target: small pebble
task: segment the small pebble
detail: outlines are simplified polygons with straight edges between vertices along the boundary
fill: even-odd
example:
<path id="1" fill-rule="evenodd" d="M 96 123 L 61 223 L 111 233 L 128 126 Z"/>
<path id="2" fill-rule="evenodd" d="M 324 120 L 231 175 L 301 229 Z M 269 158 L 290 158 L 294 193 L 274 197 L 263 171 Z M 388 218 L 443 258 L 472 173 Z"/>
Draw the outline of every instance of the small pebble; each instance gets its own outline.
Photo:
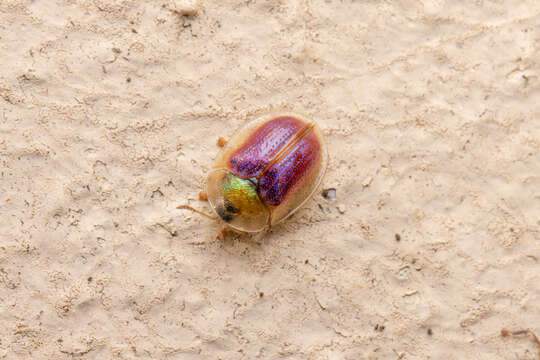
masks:
<path id="1" fill-rule="evenodd" d="M 172 10 L 178 14 L 182 16 L 196 16 L 199 11 L 201 7 L 201 0 L 177 0 L 172 2 Z"/>
<path id="2" fill-rule="evenodd" d="M 374 179 L 370 176 L 366 177 L 362 183 L 362 186 L 365 187 L 369 187 L 373 180 Z"/>
<path id="3" fill-rule="evenodd" d="M 323 190 L 322 195 L 326 200 L 330 201 L 334 201 L 336 198 L 336 189 L 332 188 L 327 189 Z"/>
<path id="4" fill-rule="evenodd" d="M 340 214 L 344 214 L 346 212 L 346 208 L 345 205 L 341 204 L 337 206 L 337 208 L 340 213 Z"/>

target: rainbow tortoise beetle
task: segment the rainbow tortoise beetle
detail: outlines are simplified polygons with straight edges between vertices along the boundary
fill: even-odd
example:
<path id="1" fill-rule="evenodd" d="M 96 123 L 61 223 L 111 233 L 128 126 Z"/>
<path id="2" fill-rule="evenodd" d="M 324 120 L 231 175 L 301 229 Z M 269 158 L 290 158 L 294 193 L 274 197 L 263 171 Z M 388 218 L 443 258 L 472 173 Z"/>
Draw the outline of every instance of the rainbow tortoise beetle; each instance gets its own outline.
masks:
<path id="1" fill-rule="evenodd" d="M 211 170 L 207 176 L 205 189 L 206 195 L 202 194 L 201 199 L 207 199 L 216 215 L 226 225 L 217 237 L 223 237 L 228 229 L 240 233 L 257 233 L 266 231 L 291 215 L 307 201 L 315 191 L 323 178 L 328 162 L 328 156 L 322 133 L 317 124 L 293 113 L 281 113 L 277 115 L 267 115 L 251 121 L 238 131 L 228 142 L 216 160 Z M 216 218 L 186 205 L 182 205 L 177 208 L 188 209 L 209 217 Z M 222 138 L 217 144 L 223 146 Z"/>

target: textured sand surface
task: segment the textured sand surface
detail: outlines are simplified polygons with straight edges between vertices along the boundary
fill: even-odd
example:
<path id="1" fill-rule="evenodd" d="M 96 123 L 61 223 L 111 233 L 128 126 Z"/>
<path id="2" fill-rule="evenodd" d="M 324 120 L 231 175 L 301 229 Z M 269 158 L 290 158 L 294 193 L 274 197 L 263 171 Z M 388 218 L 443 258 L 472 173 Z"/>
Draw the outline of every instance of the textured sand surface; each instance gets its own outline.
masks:
<path id="1" fill-rule="evenodd" d="M 538 349 L 530 336 L 500 337 L 501 328 L 540 330 L 540 3 L 533 0 L 480 1 L 230 0 L 197 1 L 88 0 L 0 0 L 0 359 L 538 359 Z M 336 188 L 338 198 L 330 203 L 320 192 L 290 219 L 273 230 L 259 243 L 247 237 L 216 241 L 217 223 L 175 207 L 185 203 L 209 211 L 197 196 L 218 149 L 216 142 L 258 115 L 277 108 L 295 110 L 318 120 L 328 143 L 331 161 L 321 189 Z"/>

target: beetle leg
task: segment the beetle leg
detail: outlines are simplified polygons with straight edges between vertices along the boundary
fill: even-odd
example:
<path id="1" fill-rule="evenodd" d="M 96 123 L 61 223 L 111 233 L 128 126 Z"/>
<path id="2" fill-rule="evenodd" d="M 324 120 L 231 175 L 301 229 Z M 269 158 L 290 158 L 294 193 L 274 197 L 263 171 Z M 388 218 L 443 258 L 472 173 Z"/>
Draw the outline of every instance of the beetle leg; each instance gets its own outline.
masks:
<path id="1" fill-rule="evenodd" d="M 223 137 L 219 137 L 217 141 L 217 145 L 220 147 L 224 147 L 227 143 L 228 141 Z"/>
<path id="2" fill-rule="evenodd" d="M 210 214 L 205 213 L 192 207 L 188 205 L 180 205 L 176 207 L 178 208 L 176 209 L 184 209 L 189 210 L 204 216 L 217 221 L 218 217 Z"/>
<path id="3" fill-rule="evenodd" d="M 200 191 L 199 194 L 199 200 L 203 201 L 207 201 L 208 199 L 208 197 L 206 191 Z"/>
<path id="4" fill-rule="evenodd" d="M 265 229 L 264 231 L 262 231 L 253 235 L 253 241 L 260 245 L 263 244 L 264 244 L 264 240 L 266 233 Z"/>
<path id="5" fill-rule="evenodd" d="M 231 233 L 235 234 L 239 236 L 246 234 L 246 233 L 232 228 L 224 223 L 222 223 L 222 227 L 216 236 L 216 239 L 223 240 L 221 241 L 226 240 L 227 234 Z"/>
<path id="6" fill-rule="evenodd" d="M 219 241 L 223 241 L 227 238 L 226 237 L 228 230 L 226 227 L 222 227 L 218 233 L 216 235 L 216 239 L 221 240 Z"/>

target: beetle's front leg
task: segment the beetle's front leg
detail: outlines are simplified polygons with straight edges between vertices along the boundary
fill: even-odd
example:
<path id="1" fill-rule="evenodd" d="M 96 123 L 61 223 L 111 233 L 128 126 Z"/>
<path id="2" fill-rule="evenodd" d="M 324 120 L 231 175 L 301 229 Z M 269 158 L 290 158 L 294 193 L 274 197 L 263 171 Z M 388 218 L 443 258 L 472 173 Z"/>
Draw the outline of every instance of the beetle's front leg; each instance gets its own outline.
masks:
<path id="1" fill-rule="evenodd" d="M 202 201 L 208 201 L 208 197 L 206 191 L 202 190 L 199 193 L 199 200 Z"/>
<path id="2" fill-rule="evenodd" d="M 246 233 L 232 228 L 224 223 L 222 223 L 222 226 L 218 233 L 217 232 L 216 238 L 222 241 L 226 240 L 227 235 L 230 233 L 232 233 L 236 235 L 242 235 L 246 234 Z"/>
<path id="3" fill-rule="evenodd" d="M 223 137 L 219 137 L 217 141 L 217 146 L 222 147 L 223 147 L 229 142 Z"/>

